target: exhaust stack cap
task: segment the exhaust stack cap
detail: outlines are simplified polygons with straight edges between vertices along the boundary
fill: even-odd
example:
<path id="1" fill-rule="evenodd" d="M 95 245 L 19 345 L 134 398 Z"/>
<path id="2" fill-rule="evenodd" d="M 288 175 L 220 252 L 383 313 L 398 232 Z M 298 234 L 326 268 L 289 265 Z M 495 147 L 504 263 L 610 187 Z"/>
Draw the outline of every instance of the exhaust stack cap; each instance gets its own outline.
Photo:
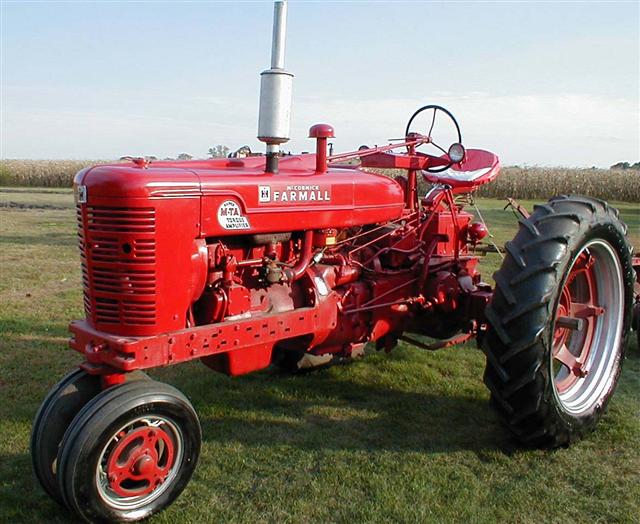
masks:
<path id="1" fill-rule="evenodd" d="M 279 152 L 279 145 L 289 140 L 293 74 L 286 71 L 284 67 L 287 3 L 283 0 L 274 2 L 274 14 L 271 61 L 271 67 L 261 73 L 260 103 L 258 129 L 258 139 L 267 144 L 267 156 L 276 156 Z"/>

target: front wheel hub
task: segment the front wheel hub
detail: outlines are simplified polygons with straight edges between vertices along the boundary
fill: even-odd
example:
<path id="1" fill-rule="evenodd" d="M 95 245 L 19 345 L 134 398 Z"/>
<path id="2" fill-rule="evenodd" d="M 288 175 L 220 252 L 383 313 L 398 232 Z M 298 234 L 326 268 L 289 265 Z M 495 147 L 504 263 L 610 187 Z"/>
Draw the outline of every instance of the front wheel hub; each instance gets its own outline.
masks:
<path id="1" fill-rule="evenodd" d="M 147 455 L 142 455 L 136 462 L 134 466 L 134 473 L 140 476 L 147 477 L 154 473 L 157 465 L 153 459 Z"/>
<path id="2" fill-rule="evenodd" d="M 182 434 L 170 420 L 158 417 L 138 419 L 118 431 L 111 439 L 103 452 L 98 473 L 98 485 L 101 496 L 113 506 L 123 506 L 127 507 L 148 504 L 150 500 L 157 498 L 163 491 L 163 487 L 175 472 L 175 465 L 180 462 L 182 453 Z"/>

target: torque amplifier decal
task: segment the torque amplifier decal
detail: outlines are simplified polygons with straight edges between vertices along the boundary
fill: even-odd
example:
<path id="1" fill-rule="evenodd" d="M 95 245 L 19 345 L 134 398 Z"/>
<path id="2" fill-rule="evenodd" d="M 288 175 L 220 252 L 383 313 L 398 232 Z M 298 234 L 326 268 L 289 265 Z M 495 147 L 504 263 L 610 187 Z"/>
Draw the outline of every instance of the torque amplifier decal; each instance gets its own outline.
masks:
<path id="1" fill-rule="evenodd" d="M 258 200 L 260 204 L 309 204 L 331 202 L 331 185 L 300 185 L 290 184 L 288 185 L 262 185 L 258 186 Z"/>
<path id="2" fill-rule="evenodd" d="M 218 209 L 217 216 L 220 226 L 229 230 L 239 230 L 250 229 L 250 225 L 247 217 L 243 215 L 239 205 L 234 200 L 227 200 L 222 203 Z"/>

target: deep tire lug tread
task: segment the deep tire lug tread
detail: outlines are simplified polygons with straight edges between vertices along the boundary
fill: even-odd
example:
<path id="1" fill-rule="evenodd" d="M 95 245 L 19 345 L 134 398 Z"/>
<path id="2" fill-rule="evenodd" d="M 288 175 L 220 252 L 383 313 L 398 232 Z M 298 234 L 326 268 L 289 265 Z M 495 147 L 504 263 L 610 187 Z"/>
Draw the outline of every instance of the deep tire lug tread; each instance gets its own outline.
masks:
<path id="1" fill-rule="evenodd" d="M 528 279 L 541 273 L 553 272 L 557 274 L 557 268 L 560 263 L 556 261 L 549 265 L 543 262 L 529 267 L 524 271 L 518 274 L 510 280 L 509 285 L 514 286 Z"/>
<path id="2" fill-rule="evenodd" d="M 500 268 L 494 275 L 496 286 L 493 297 L 485 313 L 490 328 L 482 340 L 482 349 L 486 356 L 485 382 L 491 393 L 491 403 L 511 433 L 528 446 L 551 447 L 565 445 L 591 430 L 603 412 L 615 386 L 616 377 L 602 404 L 578 419 L 562 412 L 557 402 L 551 381 L 555 379 L 552 373 L 549 343 L 553 327 L 551 318 L 559 290 L 574 254 L 590 237 L 591 231 L 605 239 L 615 248 L 621 260 L 625 290 L 625 315 L 623 326 L 625 333 L 631 320 L 632 292 L 634 274 L 631 264 L 631 254 L 625 242 L 626 225 L 621 221 L 617 210 L 603 201 L 586 197 L 562 195 L 551 198 L 546 204 L 533 206 L 533 212 L 528 219 L 519 221 L 520 226 L 515 238 L 504 245 L 507 255 Z M 621 360 L 624 354 L 624 341 L 620 347 Z M 547 308 L 543 315 L 542 306 Z"/>
<path id="3" fill-rule="evenodd" d="M 547 204 L 534 204 L 533 208 L 534 212 L 537 211 L 544 211 L 548 214 L 554 214 L 555 212 L 554 208 L 551 206 Z"/>
<path id="4" fill-rule="evenodd" d="M 540 233 L 538 229 L 533 222 L 529 219 L 519 219 L 518 222 L 521 226 L 528 230 L 531 235 L 535 238 L 539 237 Z"/>
<path id="5" fill-rule="evenodd" d="M 562 219 L 566 218 L 571 220 L 579 226 L 583 223 L 583 218 L 576 213 L 570 212 L 566 212 L 562 213 L 557 213 L 553 215 L 548 215 L 538 218 L 538 225 L 549 220 L 555 220 Z"/>
<path id="6" fill-rule="evenodd" d="M 570 239 L 570 235 L 559 235 L 561 236 L 543 237 L 537 238 L 525 243 L 524 243 L 522 247 L 523 251 L 528 251 L 533 248 L 537 249 L 541 244 L 549 242 L 558 242 L 564 244 L 565 246 L 569 244 Z"/>
<path id="7" fill-rule="evenodd" d="M 535 381 L 537 374 L 539 370 L 542 365 L 542 361 L 535 361 L 532 365 L 528 371 L 522 373 L 522 376 L 518 379 L 511 382 L 507 384 L 503 390 L 503 395 L 505 399 L 509 398 L 515 393 L 528 384 Z"/>
<path id="8" fill-rule="evenodd" d="M 492 325 L 493 329 L 498 336 L 501 340 L 503 344 L 508 345 L 512 342 L 511 337 L 507 334 L 506 330 L 502 326 L 500 320 L 498 316 L 494 311 L 490 304 L 485 311 L 485 315 L 487 319 Z"/>
<path id="9" fill-rule="evenodd" d="M 538 394 L 534 399 L 534 400 L 530 402 L 528 406 L 523 406 L 516 415 L 512 417 L 509 421 L 510 425 L 516 427 L 531 416 L 537 414 L 540 408 L 543 398 L 543 394 Z"/>
<path id="10" fill-rule="evenodd" d="M 508 374 L 500 364 L 498 361 L 495 361 L 496 356 L 489 352 L 486 356 L 488 360 L 492 360 L 493 369 L 498 376 L 498 378 L 504 382 L 508 382 L 510 378 Z"/>
<path id="11" fill-rule="evenodd" d="M 514 410 L 507 401 L 502 398 L 500 391 L 492 380 L 486 377 L 485 377 L 484 381 L 486 385 L 492 394 L 492 399 L 499 404 L 502 409 L 508 414 L 513 414 Z"/>
<path id="12" fill-rule="evenodd" d="M 539 340 L 544 328 L 545 327 L 541 327 L 533 338 L 534 339 L 526 339 L 518 341 L 513 343 L 505 353 L 500 356 L 499 360 L 501 364 L 506 364 L 511 358 L 515 357 L 521 353 L 530 349 L 534 346 L 539 343 Z"/>
<path id="13" fill-rule="evenodd" d="M 510 324 L 530 312 L 543 307 L 548 306 L 552 293 L 553 292 L 547 292 L 539 301 L 524 305 L 514 310 L 503 318 L 503 324 L 506 325 Z"/>
<path id="14" fill-rule="evenodd" d="M 514 246 L 512 241 L 505 242 L 505 249 L 507 252 L 518 266 L 523 269 L 526 267 L 526 263 L 518 249 Z"/>
<path id="15" fill-rule="evenodd" d="M 496 287 L 503 295 L 507 301 L 511 305 L 515 305 L 517 301 L 515 295 L 511 290 L 505 281 L 505 277 L 500 274 L 494 274 L 494 279 L 496 283 Z"/>

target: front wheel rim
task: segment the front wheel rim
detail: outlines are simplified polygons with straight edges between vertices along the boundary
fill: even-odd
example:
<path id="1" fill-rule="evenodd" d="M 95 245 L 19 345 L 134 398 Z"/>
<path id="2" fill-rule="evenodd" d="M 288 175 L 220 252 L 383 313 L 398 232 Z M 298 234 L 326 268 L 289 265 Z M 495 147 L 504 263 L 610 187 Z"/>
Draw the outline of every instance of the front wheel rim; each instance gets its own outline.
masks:
<path id="1" fill-rule="evenodd" d="M 581 415 L 602 404 L 613 384 L 619 364 L 624 314 L 624 291 L 622 267 L 618 255 L 609 243 L 600 238 L 587 243 L 574 258 L 558 299 L 552 334 L 551 368 L 554 394 L 563 409 L 573 415 Z"/>
<path id="2" fill-rule="evenodd" d="M 96 471 L 95 480 L 100 498 L 111 508 L 122 511 L 133 511 L 140 510 L 165 493 L 175 479 L 183 462 L 184 450 L 184 437 L 178 425 L 169 418 L 156 415 L 150 415 L 128 422 L 111 435 L 100 455 Z"/>

